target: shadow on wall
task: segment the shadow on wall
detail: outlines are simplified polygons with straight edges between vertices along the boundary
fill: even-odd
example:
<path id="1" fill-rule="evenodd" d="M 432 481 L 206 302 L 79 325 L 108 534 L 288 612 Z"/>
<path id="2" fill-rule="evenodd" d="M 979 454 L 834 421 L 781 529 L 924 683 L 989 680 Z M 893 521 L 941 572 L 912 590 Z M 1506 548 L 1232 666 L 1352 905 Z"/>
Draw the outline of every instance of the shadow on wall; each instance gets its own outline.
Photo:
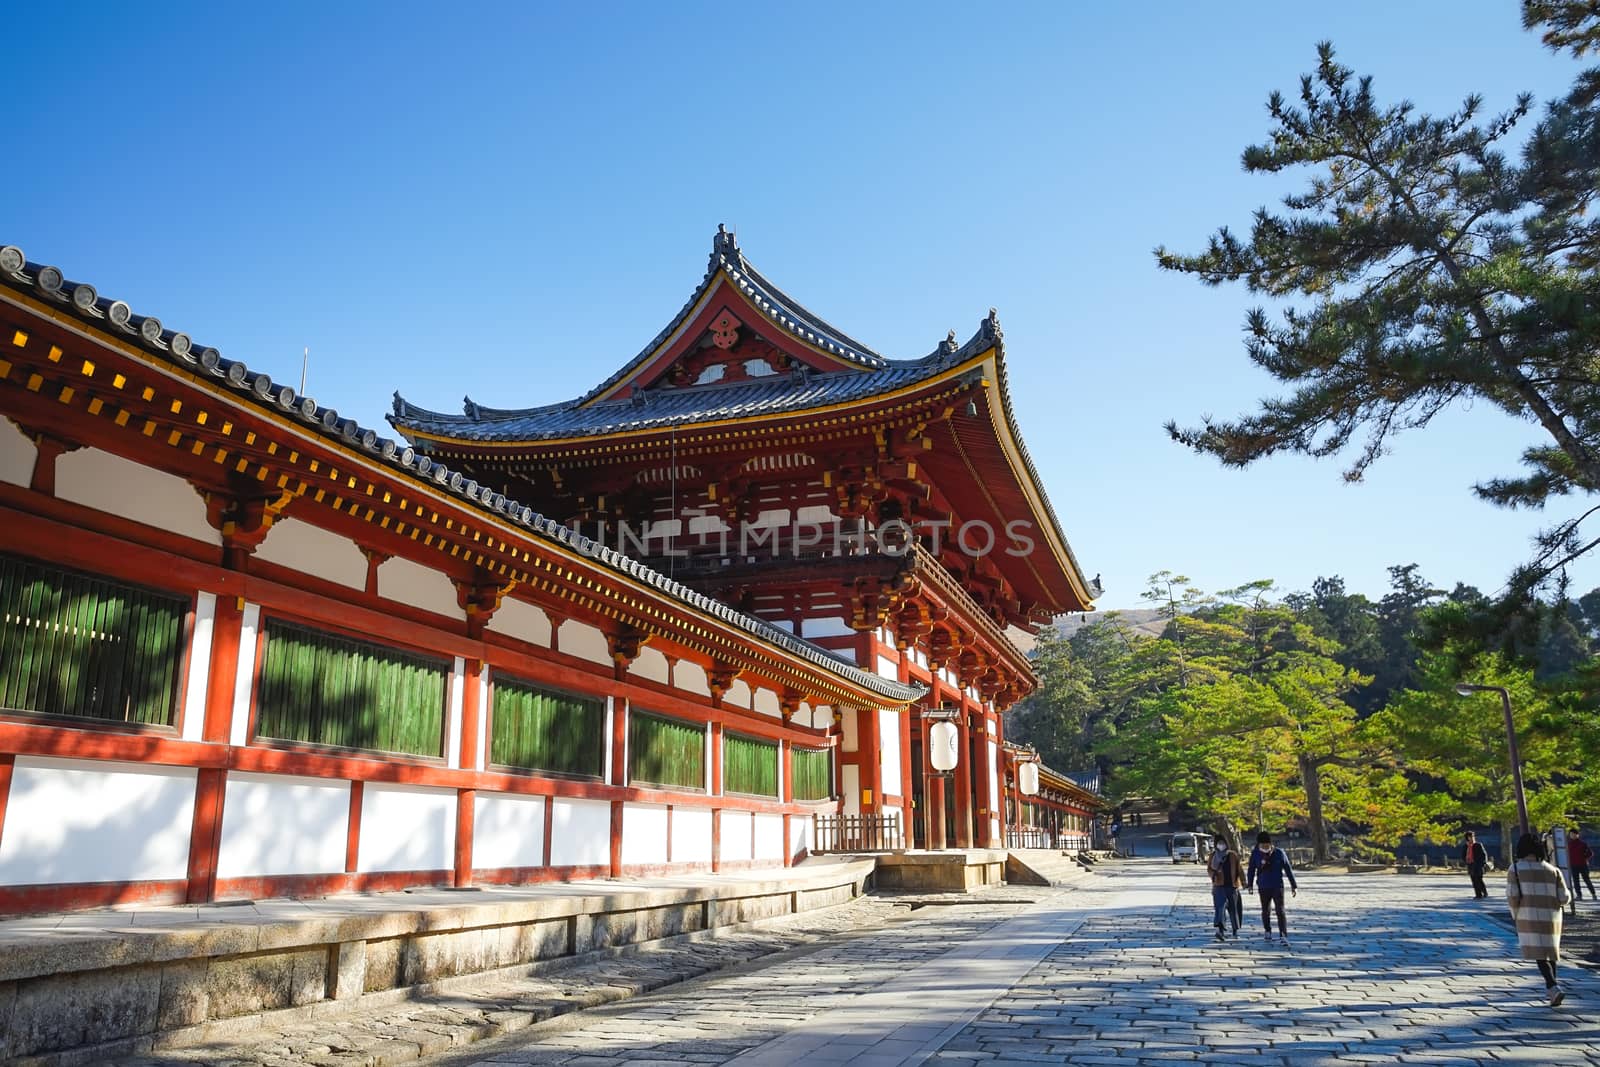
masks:
<path id="1" fill-rule="evenodd" d="M 21 756 L 16 760 L 0 843 L 0 886 L 178 880 L 186 878 L 197 773 L 192 769 Z M 116 899 L 131 899 L 136 891 L 131 888 Z"/>

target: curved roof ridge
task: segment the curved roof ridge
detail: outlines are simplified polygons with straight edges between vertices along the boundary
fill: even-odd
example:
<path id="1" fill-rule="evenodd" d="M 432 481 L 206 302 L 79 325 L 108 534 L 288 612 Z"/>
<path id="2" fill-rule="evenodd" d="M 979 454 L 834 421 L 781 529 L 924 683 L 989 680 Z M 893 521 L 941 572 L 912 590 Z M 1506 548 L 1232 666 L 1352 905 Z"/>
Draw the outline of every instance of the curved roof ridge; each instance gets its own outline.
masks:
<path id="1" fill-rule="evenodd" d="M 336 442 L 439 492 L 526 530 L 542 540 L 555 542 L 721 621 L 893 703 L 908 704 L 926 694 L 926 688 L 884 678 L 753 615 L 749 615 L 694 590 L 643 563 L 584 536 L 401 443 L 384 437 L 296 392 L 292 386 L 274 384 L 267 374 L 250 370 L 242 361 L 225 360 L 215 348 L 196 346 L 187 334 L 165 328 L 156 317 L 136 315 L 125 301 L 101 299 L 92 285 L 67 281 L 58 268 L 31 263 L 17 246 L 0 245 L 0 284 L 42 298 L 104 332 L 124 334 L 120 339 L 199 378 L 209 378 L 237 394 L 247 404 L 304 422 L 313 433 Z M 396 394 L 396 407 L 411 407 Z"/>
<path id="2" fill-rule="evenodd" d="M 929 354 L 918 359 L 891 361 L 882 367 L 768 375 L 732 383 L 716 382 L 693 386 L 644 391 L 628 397 L 617 396 L 585 404 L 579 399 L 512 412 L 468 406 L 464 414 L 427 412 L 409 405 L 388 419 L 401 433 L 433 434 L 460 440 L 488 441 L 556 439 L 691 425 L 717 419 L 799 411 L 845 401 L 859 400 L 911 386 L 999 346 L 1003 337 L 993 308 L 965 343 L 956 344 L 954 331 Z"/>

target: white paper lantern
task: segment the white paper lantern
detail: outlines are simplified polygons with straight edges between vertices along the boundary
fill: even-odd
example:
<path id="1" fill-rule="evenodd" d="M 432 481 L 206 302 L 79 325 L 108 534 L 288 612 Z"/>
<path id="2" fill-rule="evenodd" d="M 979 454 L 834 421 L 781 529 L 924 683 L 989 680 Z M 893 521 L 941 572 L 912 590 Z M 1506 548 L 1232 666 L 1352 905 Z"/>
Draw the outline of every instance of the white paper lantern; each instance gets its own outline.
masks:
<path id="1" fill-rule="evenodd" d="M 929 731 L 929 753 L 932 766 L 937 771 L 951 771 L 957 766 L 959 755 L 959 733 L 954 723 L 941 721 L 933 724 Z"/>
<path id="2" fill-rule="evenodd" d="M 1018 769 L 1018 786 L 1021 793 L 1028 796 L 1038 795 L 1039 789 L 1039 771 L 1038 764 L 1034 762 L 1021 763 Z"/>

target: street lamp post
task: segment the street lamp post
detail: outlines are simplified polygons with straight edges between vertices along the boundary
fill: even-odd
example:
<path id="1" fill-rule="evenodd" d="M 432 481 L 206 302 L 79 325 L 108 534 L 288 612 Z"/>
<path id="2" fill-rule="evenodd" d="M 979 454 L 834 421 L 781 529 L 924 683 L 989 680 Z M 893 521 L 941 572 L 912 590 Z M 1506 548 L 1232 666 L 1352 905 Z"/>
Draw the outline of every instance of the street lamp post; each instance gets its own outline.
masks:
<path id="1" fill-rule="evenodd" d="M 1522 773 L 1521 762 L 1509 693 L 1506 687 L 1465 683 L 1460 683 L 1455 688 L 1457 695 L 1468 696 L 1477 692 L 1495 692 L 1499 694 L 1503 708 L 1509 755 L 1521 831 L 1524 835 L 1531 832 Z"/>

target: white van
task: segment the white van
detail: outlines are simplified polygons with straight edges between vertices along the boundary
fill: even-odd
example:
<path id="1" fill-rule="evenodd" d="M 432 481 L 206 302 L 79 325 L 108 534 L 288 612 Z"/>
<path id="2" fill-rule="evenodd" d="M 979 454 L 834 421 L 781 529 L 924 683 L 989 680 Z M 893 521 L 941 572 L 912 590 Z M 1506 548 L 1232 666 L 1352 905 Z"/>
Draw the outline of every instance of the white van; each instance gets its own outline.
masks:
<path id="1" fill-rule="evenodd" d="M 1173 863 L 1186 862 L 1193 862 L 1197 863 L 1201 861 L 1201 850 L 1198 837 L 1195 833 L 1183 832 L 1174 834 L 1172 840 L 1172 859 Z"/>

